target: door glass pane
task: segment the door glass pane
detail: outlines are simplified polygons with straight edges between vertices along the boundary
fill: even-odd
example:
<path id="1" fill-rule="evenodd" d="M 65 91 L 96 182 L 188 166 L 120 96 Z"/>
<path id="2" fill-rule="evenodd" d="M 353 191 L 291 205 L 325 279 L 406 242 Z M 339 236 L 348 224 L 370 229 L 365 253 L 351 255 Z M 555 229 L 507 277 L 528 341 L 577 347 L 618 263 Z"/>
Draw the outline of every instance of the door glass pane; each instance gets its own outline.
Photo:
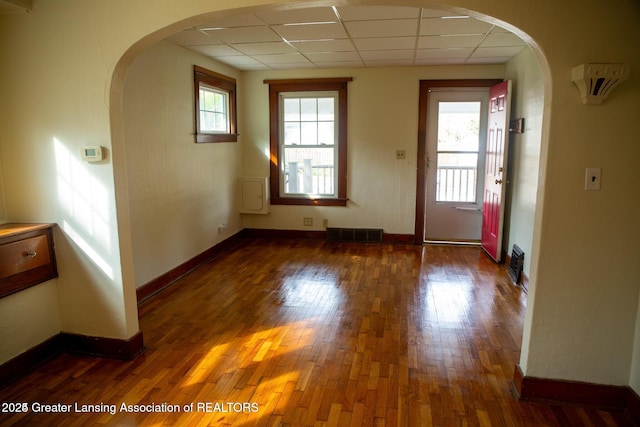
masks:
<path id="1" fill-rule="evenodd" d="M 438 129 L 438 151 L 478 151 L 479 147 L 480 110 L 481 102 L 439 102 Z"/>
<path id="2" fill-rule="evenodd" d="M 477 171 L 478 154 L 468 153 L 438 153 L 438 165 L 436 179 L 436 201 L 441 202 L 469 202 L 474 203 L 476 199 Z"/>
<path id="3" fill-rule="evenodd" d="M 437 164 L 436 191 L 436 202 L 476 202 L 476 193 L 480 139 L 480 102 L 438 102 Z"/>

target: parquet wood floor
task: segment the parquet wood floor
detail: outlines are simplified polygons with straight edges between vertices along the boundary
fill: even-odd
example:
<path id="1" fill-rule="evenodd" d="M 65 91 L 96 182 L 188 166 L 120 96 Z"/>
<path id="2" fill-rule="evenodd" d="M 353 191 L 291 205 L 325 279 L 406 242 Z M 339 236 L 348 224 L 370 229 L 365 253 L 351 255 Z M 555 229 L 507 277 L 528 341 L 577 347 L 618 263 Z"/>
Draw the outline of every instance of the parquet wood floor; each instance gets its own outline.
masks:
<path id="1" fill-rule="evenodd" d="M 513 369 L 519 358 L 526 294 L 511 283 L 503 267 L 495 265 L 478 248 L 462 247 L 326 243 L 322 241 L 249 239 L 185 277 L 171 287 L 140 306 L 139 316 L 147 351 L 131 362 L 102 359 L 63 354 L 0 392 L 1 402 L 15 402 L 90 405 L 105 404 L 98 412 L 46 413 L 0 414 L 0 425 L 69 426 L 107 425 L 130 426 L 195 425 L 274 426 L 626 426 L 623 414 L 579 407 L 517 402 L 512 395 Z M 122 411 L 122 405 L 178 405 L 179 411 L 142 413 Z M 193 411 L 186 412 L 184 406 L 193 404 Z"/>

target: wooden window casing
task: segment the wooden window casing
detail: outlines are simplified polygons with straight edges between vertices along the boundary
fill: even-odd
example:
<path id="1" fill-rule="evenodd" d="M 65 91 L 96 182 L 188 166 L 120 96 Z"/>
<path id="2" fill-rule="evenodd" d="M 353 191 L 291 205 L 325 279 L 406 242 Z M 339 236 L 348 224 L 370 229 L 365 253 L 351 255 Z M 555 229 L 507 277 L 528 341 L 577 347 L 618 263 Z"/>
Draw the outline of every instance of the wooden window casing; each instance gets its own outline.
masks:
<path id="1" fill-rule="evenodd" d="M 230 77 L 222 75 L 198 66 L 194 66 L 195 131 L 196 143 L 237 142 L 237 123 L 236 100 L 236 80 Z M 201 83 L 227 93 L 228 97 L 228 133 L 219 133 L 205 132 L 201 131 L 200 114 L 200 85 Z"/>
<path id="2" fill-rule="evenodd" d="M 328 206 L 346 206 L 348 200 L 347 195 L 347 85 L 353 78 L 320 78 L 318 79 L 267 80 L 263 82 L 269 85 L 270 137 L 270 184 L 271 204 L 278 205 L 305 205 Z M 337 191 L 335 197 L 293 197 L 282 195 L 280 191 L 280 180 L 281 168 L 279 163 L 281 158 L 280 145 L 281 122 L 279 105 L 280 93 L 285 92 L 312 92 L 315 91 L 321 92 L 338 91 L 338 138 L 336 150 L 338 151 L 337 172 Z"/>

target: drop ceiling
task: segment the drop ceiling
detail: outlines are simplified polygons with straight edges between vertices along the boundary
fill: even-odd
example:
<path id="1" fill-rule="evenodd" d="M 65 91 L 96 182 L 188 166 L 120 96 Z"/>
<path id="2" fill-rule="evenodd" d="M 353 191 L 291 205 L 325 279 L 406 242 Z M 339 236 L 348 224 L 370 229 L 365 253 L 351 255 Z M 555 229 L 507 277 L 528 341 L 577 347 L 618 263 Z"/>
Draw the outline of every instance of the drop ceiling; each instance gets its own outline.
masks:
<path id="1" fill-rule="evenodd" d="M 241 15 L 209 22 L 179 32 L 166 40 L 242 70 L 266 70 L 320 68 L 338 68 L 464 64 L 502 64 L 525 48 L 525 43 L 514 34 L 498 26 L 467 16 L 423 8 L 384 6 L 346 6 L 342 7 L 319 7 Z"/>

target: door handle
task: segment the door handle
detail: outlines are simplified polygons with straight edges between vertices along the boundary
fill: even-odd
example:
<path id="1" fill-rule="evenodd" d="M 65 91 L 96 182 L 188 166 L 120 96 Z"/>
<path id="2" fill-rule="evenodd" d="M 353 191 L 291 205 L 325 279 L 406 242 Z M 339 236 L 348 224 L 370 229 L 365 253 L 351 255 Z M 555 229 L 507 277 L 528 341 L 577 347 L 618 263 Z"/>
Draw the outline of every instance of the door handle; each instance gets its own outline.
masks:
<path id="1" fill-rule="evenodd" d="M 496 179 L 495 182 L 495 184 L 501 184 L 503 183 L 502 179 Z"/>

